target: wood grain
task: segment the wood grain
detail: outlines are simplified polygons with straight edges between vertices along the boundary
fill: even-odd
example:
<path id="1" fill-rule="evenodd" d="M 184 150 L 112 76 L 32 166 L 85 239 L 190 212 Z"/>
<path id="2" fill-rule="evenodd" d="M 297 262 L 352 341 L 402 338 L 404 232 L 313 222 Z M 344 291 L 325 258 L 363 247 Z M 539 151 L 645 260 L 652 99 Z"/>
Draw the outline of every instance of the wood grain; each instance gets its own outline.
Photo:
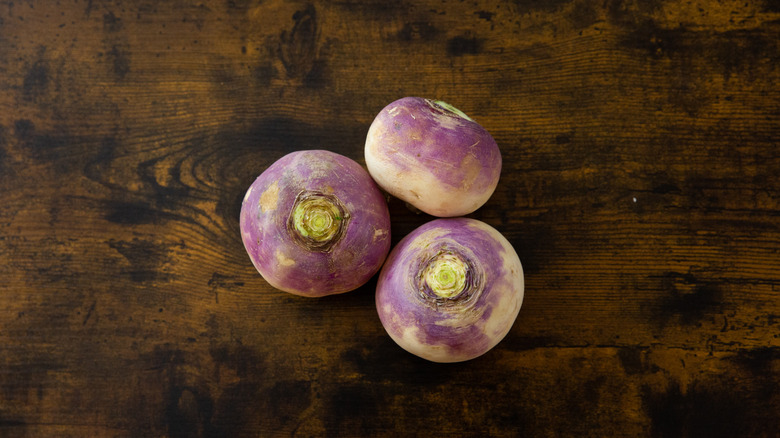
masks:
<path id="1" fill-rule="evenodd" d="M 641 436 L 774 437 L 780 433 L 780 166 L 780 9 L 772 0 L 750 2 L 699 0 L 411 1 L 58 1 L 0 1 L 0 437 L 63 436 Z M 369 123 L 385 104 L 408 95 L 440 98 L 484 124 L 500 145 L 505 168 L 492 200 L 471 216 L 495 226 L 513 243 L 526 269 L 526 299 L 514 328 L 498 347 L 474 361 L 453 365 L 430 364 L 403 351 L 384 333 L 373 305 L 374 279 L 356 292 L 312 301 L 273 290 L 253 269 L 240 241 L 238 214 L 245 189 L 262 170 L 289 151 L 326 148 L 364 163 L 362 149 Z M 430 219 L 390 198 L 394 242 Z"/>

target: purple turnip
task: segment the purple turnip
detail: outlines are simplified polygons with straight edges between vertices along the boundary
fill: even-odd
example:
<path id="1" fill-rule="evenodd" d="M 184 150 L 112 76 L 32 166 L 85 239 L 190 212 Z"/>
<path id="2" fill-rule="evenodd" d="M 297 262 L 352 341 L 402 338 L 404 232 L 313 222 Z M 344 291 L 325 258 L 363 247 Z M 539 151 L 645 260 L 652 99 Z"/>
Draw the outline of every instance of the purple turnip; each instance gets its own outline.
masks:
<path id="1" fill-rule="evenodd" d="M 376 295 L 376 305 L 381 322 L 392 339 L 404 349 L 425 359 L 436 362 L 460 362 L 480 356 L 495 346 L 508 333 L 517 317 L 524 295 L 524 278 L 521 263 L 511 244 L 496 229 L 481 221 L 465 218 L 435 219 L 421 226 L 402 239 L 391 252 L 379 276 Z"/>
<path id="2" fill-rule="evenodd" d="M 493 138 L 484 128 L 461 111 L 445 102 L 415 97 L 405 97 L 388 105 L 377 115 L 369 129 L 365 146 L 365 159 L 369 172 L 379 186 L 394 196 L 429 214 L 440 217 L 452 217 L 466 215 L 481 207 L 490 197 L 496 188 L 500 175 L 502 162 L 499 148 Z"/>
<path id="3" fill-rule="evenodd" d="M 355 289 L 366 283 L 381 267 L 390 249 L 390 221 L 387 203 L 379 189 L 364 168 L 350 158 L 324 150 L 310 150 L 290 153 L 269 166 L 249 188 L 244 198 L 240 216 L 240 230 L 245 247 L 257 271 L 275 288 L 297 295 L 316 297 L 347 292 Z"/>

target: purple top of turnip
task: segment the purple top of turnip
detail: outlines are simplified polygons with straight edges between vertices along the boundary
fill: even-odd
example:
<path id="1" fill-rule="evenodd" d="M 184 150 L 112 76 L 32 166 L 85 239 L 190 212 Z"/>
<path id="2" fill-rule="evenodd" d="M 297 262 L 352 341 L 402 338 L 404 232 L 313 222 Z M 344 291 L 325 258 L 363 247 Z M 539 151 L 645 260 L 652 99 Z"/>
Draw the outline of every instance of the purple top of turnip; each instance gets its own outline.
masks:
<path id="1" fill-rule="evenodd" d="M 302 296 L 323 296 L 351 291 L 364 284 L 379 270 L 390 249 L 390 220 L 386 201 L 366 170 L 349 158 L 324 150 L 291 152 L 277 161 L 264 171 L 249 188 L 243 201 L 240 219 L 242 238 L 247 251 L 255 267 L 271 285 L 281 290 Z"/>
<path id="2" fill-rule="evenodd" d="M 439 219 L 426 223 L 405 237 L 391 252 L 380 274 L 377 287 L 376 304 L 381 321 L 390 336 L 404 349 L 423 358 L 437 362 L 457 362 L 471 359 L 483 354 L 492 348 L 508 333 L 518 314 L 524 295 L 524 281 L 521 263 L 510 243 L 494 228 L 478 220 L 463 218 Z"/>
<path id="3" fill-rule="evenodd" d="M 368 131 L 365 149 L 366 164 L 371 175 L 380 186 L 391 194 L 432 215 L 442 217 L 460 216 L 473 212 L 488 200 L 496 188 L 500 175 L 502 162 L 499 148 L 493 138 L 482 126 L 458 109 L 444 102 L 416 97 L 405 97 L 390 104 L 379 112 Z"/>

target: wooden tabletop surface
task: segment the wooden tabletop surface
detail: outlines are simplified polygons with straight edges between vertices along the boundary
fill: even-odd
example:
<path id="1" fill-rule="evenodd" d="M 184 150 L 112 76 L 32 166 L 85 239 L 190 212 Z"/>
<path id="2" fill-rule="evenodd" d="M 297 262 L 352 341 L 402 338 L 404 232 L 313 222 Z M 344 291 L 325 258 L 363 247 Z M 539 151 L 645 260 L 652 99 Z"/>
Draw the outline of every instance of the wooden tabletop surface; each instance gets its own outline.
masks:
<path id="1" fill-rule="evenodd" d="M 776 1 L 687 0 L 341 1 L 216 0 L 204 1 L 0 0 L 0 437 L 498 436 L 780 437 L 780 8 Z M 499 229 L 516 248 L 525 269 L 526 298 L 508 337 L 486 355 L 460 364 L 433 364 L 405 352 L 385 333 L 374 307 L 375 278 L 355 292 L 319 299 L 301 298 L 272 289 L 254 269 L 242 245 L 237 218 L 246 188 L 266 167 L 290 151 L 327 148 L 364 164 L 363 147 L 370 122 L 383 106 L 406 95 L 442 99 L 464 111 L 491 132 L 502 150 L 503 172 L 496 193 L 473 216 Z M 432 217 L 412 212 L 399 199 L 389 199 L 394 243 Z"/>

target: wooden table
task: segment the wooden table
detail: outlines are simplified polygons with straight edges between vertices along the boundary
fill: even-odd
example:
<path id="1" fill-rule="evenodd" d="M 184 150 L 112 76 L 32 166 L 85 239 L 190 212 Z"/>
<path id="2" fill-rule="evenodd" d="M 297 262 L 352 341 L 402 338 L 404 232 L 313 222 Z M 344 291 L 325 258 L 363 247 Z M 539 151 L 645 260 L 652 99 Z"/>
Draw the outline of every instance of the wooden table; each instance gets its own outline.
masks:
<path id="1" fill-rule="evenodd" d="M 780 12 L 776 1 L 631 1 L 627 0 L 409 1 L 57 1 L 0 1 L 0 437 L 221 436 L 637 436 L 776 437 L 780 435 Z M 496 227 L 513 243 L 525 267 L 526 302 L 508 337 L 483 357 L 459 364 L 432 364 L 405 352 L 384 333 L 374 306 L 375 279 L 353 293 L 309 300 L 273 290 L 253 268 L 240 240 L 238 215 L 244 192 L 258 174 L 286 152 L 327 148 L 361 162 L 367 128 L 380 109 L 403 95 L 444 99 L 473 117 L 493 134 L 503 153 L 503 175 L 492 199 L 472 216 Z M 410 211 L 401 201 L 390 199 L 394 243 L 432 217 Z"/>

